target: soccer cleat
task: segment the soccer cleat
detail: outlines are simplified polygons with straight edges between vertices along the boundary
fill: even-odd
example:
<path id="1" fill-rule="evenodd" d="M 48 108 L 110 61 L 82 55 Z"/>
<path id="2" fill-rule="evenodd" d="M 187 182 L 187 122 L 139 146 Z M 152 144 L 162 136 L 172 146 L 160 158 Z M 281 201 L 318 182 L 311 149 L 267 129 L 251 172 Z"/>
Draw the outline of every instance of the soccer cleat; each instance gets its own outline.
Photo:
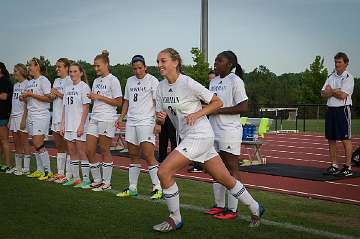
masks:
<path id="1" fill-rule="evenodd" d="M 45 173 L 41 171 L 36 171 L 28 175 L 27 176 L 27 177 L 32 178 L 37 178 L 42 177 Z"/>
<path id="2" fill-rule="evenodd" d="M 212 215 L 216 215 L 221 213 L 225 211 L 225 208 L 221 207 L 213 206 L 212 208 L 204 212 L 205 214 Z"/>
<path id="3" fill-rule="evenodd" d="M 253 228 L 256 227 L 260 226 L 260 221 L 262 216 L 265 212 L 265 208 L 260 204 L 259 205 L 259 209 L 257 210 L 259 210 L 258 214 L 260 215 L 252 215 L 251 217 L 251 221 L 249 225 L 249 227 Z"/>
<path id="4" fill-rule="evenodd" d="M 29 170 L 25 170 L 23 167 L 22 172 L 22 174 L 27 176 L 28 174 L 29 176 L 30 172 Z"/>
<path id="5" fill-rule="evenodd" d="M 226 220 L 229 219 L 234 219 L 238 216 L 238 212 L 233 212 L 232 210 L 226 209 L 221 213 L 216 215 L 214 215 L 214 218 Z"/>
<path id="6" fill-rule="evenodd" d="M 15 168 L 13 168 L 7 167 L 5 173 L 8 174 L 13 174 L 15 172 Z"/>
<path id="7" fill-rule="evenodd" d="M 172 218 L 169 217 L 167 220 L 159 224 L 153 226 L 153 230 L 160 232 L 164 232 L 165 233 L 173 231 L 180 230 L 183 226 L 183 222 L 181 222 L 177 224 L 175 222 Z"/>
<path id="8" fill-rule="evenodd" d="M 189 173 L 202 173 L 203 172 L 202 169 L 198 168 L 194 166 L 195 167 L 193 167 L 189 169 L 188 170 Z"/>
<path id="9" fill-rule="evenodd" d="M 62 184 L 70 180 L 66 177 L 62 175 L 61 175 L 53 182 L 60 184 Z"/>
<path id="10" fill-rule="evenodd" d="M 91 184 L 90 180 L 84 180 L 82 181 L 78 184 L 73 187 L 77 188 L 83 188 L 84 185 L 90 185 Z"/>
<path id="11" fill-rule="evenodd" d="M 351 169 L 350 170 L 349 166 L 345 165 L 343 167 L 336 176 L 345 176 L 345 177 L 353 175 L 353 173 Z"/>
<path id="12" fill-rule="evenodd" d="M 6 172 L 6 171 L 8 167 L 5 165 L 0 165 L 0 172 Z"/>
<path id="13" fill-rule="evenodd" d="M 128 188 L 125 189 L 121 192 L 116 195 L 118 197 L 133 197 L 138 196 L 138 194 L 137 190 L 131 190 Z"/>
<path id="14" fill-rule="evenodd" d="M 96 192 L 100 191 L 106 191 L 111 189 L 111 187 L 112 189 L 111 184 L 106 183 L 102 183 L 102 185 L 96 188 L 94 188 L 91 190 Z"/>
<path id="15" fill-rule="evenodd" d="M 329 175 L 334 176 L 338 174 L 339 174 L 340 170 L 336 167 L 332 165 L 326 169 L 326 172 L 324 172 L 324 175 Z"/>
<path id="16" fill-rule="evenodd" d="M 59 178 L 60 174 L 55 174 L 51 177 L 49 177 L 47 181 L 49 182 L 53 182 Z"/>
<path id="17" fill-rule="evenodd" d="M 100 182 L 93 182 L 90 184 L 90 188 L 93 189 L 103 186 L 101 185 L 104 183 Z"/>
<path id="18" fill-rule="evenodd" d="M 53 176 L 53 173 L 49 172 L 50 173 L 46 172 L 45 172 L 43 176 L 39 177 L 38 180 L 42 181 L 46 181 L 51 177 Z"/>
<path id="19" fill-rule="evenodd" d="M 14 175 L 19 176 L 23 175 L 23 172 L 20 170 L 15 170 L 14 173 Z"/>
<path id="20" fill-rule="evenodd" d="M 81 179 L 77 179 L 73 178 L 66 181 L 66 182 L 61 185 L 66 186 L 73 186 L 73 185 L 75 182 L 76 181 Z"/>
<path id="21" fill-rule="evenodd" d="M 151 199 L 153 200 L 157 200 L 162 199 L 163 195 L 163 192 L 161 190 L 155 189 L 155 190 L 151 192 Z"/>

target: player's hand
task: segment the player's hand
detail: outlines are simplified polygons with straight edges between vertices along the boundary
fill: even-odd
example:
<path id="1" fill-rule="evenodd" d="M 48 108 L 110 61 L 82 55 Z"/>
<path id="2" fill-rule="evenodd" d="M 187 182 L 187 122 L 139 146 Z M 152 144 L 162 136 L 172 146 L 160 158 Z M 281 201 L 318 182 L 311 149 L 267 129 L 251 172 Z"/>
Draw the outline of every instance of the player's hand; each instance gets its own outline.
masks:
<path id="1" fill-rule="evenodd" d="M 99 95 L 95 93 L 91 92 L 87 94 L 87 97 L 92 100 L 95 100 L 100 98 L 100 95 Z"/>
<path id="2" fill-rule="evenodd" d="M 199 116 L 197 112 L 193 113 L 192 113 L 186 116 L 185 115 L 186 123 L 191 126 L 195 124 L 196 120 L 200 117 Z"/>
<path id="3" fill-rule="evenodd" d="M 120 116 L 116 121 L 115 123 L 115 127 L 118 129 L 121 129 L 123 125 L 123 117 Z"/>
<path id="4" fill-rule="evenodd" d="M 154 134 L 159 134 L 161 131 L 161 126 L 157 124 L 155 124 L 154 131 L 153 130 Z"/>
<path id="5" fill-rule="evenodd" d="M 165 121 L 167 115 L 166 112 L 156 112 L 156 119 L 159 123 L 163 124 Z"/>
<path id="6" fill-rule="evenodd" d="M 20 124 L 20 128 L 21 130 L 25 130 L 26 126 L 26 120 L 21 120 Z"/>
<path id="7" fill-rule="evenodd" d="M 77 136 L 80 137 L 84 134 L 84 127 L 82 124 L 78 127 L 77 132 Z"/>
<path id="8" fill-rule="evenodd" d="M 21 97 L 25 99 L 28 97 L 31 97 L 32 96 L 32 92 L 27 90 L 26 90 L 22 92 Z"/>
<path id="9" fill-rule="evenodd" d="M 63 136 L 64 136 L 65 130 L 64 124 L 61 124 L 60 129 L 60 135 Z"/>

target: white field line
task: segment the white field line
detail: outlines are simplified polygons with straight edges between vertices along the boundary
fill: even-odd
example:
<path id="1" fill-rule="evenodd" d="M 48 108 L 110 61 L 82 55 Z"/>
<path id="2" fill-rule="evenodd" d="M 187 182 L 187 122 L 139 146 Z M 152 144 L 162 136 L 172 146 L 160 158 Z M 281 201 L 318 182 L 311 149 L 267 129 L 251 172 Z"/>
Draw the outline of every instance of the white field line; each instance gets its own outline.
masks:
<path id="1" fill-rule="evenodd" d="M 267 226 L 272 226 L 304 233 L 321 236 L 329 238 L 340 239 L 355 239 L 355 237 L 350 236 L 321 230 L 310 228 L 289 223 L 278 222 L 267 219 L 263 219 L 262 218 L 261 223 Z M 207 209 L 205 208 L 190 204 L 181 204 L 179 208 L 196 211 L 200 213 L 204 212 Z M 136 199 L 154 203 L 163 204 L 165 205 L 167 203 L 163 200 L 152 200 L 147 196 L 140 195 L 136 197 L 133 197 Z M 249 222 L 250 221 L 250 217 L 249 216 L 239 215 L 237 220 L 244 220 Z M 112 190 L 107 191 L 115 195 L 121 191 Z"/>

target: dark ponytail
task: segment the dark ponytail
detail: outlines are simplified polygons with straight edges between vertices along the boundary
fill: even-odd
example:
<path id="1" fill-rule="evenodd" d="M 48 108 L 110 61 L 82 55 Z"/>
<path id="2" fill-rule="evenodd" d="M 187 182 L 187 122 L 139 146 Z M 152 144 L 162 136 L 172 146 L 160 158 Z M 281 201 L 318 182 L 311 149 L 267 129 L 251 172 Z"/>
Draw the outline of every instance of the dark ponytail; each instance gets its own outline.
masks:
<path id="1" fill-rule="evenodd" d="M 10 75 L 4 63 L 2 62 L 0 62 L 0 70 L 4 77 L 5 78 L 9 80 L 10 79 Z"/>
<path id="2" fill-rule="evenodd" d="M 219 56 L 222 56 L 226 58 L 231 62 L 232 66 L 231 65 L 231 70 L 235 68 L 235 74 L 241 78 L 243 78 L 244 72 L 241 66 L 238 62 L 237 57 L 233 51 L 227 50 L 229 51 L 224 51 L 219 54 Z"/>

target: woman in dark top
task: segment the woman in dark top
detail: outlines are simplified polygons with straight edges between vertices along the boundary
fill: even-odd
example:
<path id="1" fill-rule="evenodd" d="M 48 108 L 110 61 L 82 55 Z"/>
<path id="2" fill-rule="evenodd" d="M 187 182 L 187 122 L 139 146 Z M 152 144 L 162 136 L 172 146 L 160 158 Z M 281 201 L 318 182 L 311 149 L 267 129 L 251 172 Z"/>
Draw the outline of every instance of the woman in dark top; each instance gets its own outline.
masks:
<path id="1" fill-rule="evenodd" d="M 10 78 L 9 72 L 8 72 L 4 63 L 0 62 L 0 145 L 3 157 L 5 161 L 5 165 L 0 168 L 1 171 L 8 173 L 13 173 L 14 169 L 11 168 L 10 155 L 8 136 L 9 136 L 8 124 L 11 112 L 11 110 L 13 87 Z"/>

